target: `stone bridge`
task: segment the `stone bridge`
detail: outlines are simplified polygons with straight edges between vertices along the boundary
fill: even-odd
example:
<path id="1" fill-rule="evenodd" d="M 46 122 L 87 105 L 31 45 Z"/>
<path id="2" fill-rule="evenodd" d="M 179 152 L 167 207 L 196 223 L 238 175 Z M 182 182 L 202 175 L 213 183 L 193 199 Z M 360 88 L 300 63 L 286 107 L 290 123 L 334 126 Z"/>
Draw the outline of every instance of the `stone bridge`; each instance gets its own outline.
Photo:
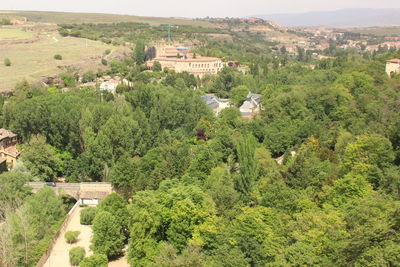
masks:
<path id="1" fill-rule="evenodd" d="M 55 186 L 50 186 L 43 182 L 31 182 L 26 185 L 33 188 L 33 192 L 36 193 L 40 189 L 46 186 L 51 188 L 59 194 L 67 194 L 73 197 L 77 200 L 84 199 L 102 199 L 113 192 L 113 188 L 111 183 L 101 182 L 93 182 L 71 183 L 55 183 Z"/>

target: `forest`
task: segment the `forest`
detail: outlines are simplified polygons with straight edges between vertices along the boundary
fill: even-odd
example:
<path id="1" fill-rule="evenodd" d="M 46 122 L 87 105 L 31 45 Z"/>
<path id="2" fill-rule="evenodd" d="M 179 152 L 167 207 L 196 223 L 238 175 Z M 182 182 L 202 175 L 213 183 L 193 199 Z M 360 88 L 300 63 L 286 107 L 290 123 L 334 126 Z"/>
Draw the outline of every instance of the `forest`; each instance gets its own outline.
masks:
<path id="1" fill-rule="evenodd" d="M 265 47 L 243 50 L 247 43 L 225 44 L 221 42 L 210 42 L 197 50 L 201 54 L 220 54 L 242 62 L 247 59 L 251 73 L 245 74 L 227 66 L 218 74 L 200 79 L 186 73 L 162 72 L 146 72 L 142 64 L 143 51 L 134 52 L 131 59 L 110 63 L 106 74 L 123 77 L 133 82 L 133 86 L 119 86 L 115 95 L 90 87 L 78 89 L 79 78 L 76 73 L 64 73 L 63 80 L 70 90 L 63 93 L 59 87 L 39 87 L 23 81 L 16 86 L 13 97 L 1 100 L 1 127 L 12 130 L 21 137 L 22 158 L 11 172 L 0 174 L 0 214 L 6 223 L 0 237 L 0 266 L 33 266 L 43 250 L 40 246 L 63 219 L 70 205 L 69 200 L 56 195 L 48 188 L 35 195 L 22 185 L 27 181 L 54 181 L 61 176 L 69 182 L 90 181 L 106 181 L 112 183 L 117 192 L 110 195 L 92 212 L 93 236 L 93 251 L 111 260 L 121 255 L 126 244 L 129 263 L 135 266 L 400 266 L 400 76 L 388 77 L 385 72 L 385 60 L 400 56 L 400 51 L 367 57 L 354 53 L 316 62 L 314 69 L 301 58 L 276 57 Z M 261 113 L 251 120 L 242 118 L 238 108 L 250 92 L 261 94 L 263 105 Z M 209 92 L 230 99 L 236 104 L 215 116 L 199 96 Z M 283 161 L 279 163 L 276 159 L 283 156 Z M 238 58 L 246 52 L 247 58 Z"/>

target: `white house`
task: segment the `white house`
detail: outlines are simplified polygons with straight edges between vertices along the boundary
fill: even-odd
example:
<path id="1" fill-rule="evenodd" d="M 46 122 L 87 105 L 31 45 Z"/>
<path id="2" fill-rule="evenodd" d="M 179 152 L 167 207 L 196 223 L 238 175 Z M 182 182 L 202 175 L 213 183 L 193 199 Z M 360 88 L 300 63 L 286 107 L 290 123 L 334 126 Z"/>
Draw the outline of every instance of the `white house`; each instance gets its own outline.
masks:
<path id="1" fill-rule="evenodd" d="M 227 99 L 221 99 L 213 95 L 205 95 L 201 97 L 206 103 L 206 105 L 212 109 L 217 116 L 222 110 L 231 106 L 231 104 L 229 100 Z"/>
<path id="2" fill-rule="evenodd" d="M 386 73 L 390 76 L 392 76 L 394 74 L 400 74 L 400 59 L 391 59 L 386 62 Z"/>
<path id="3" fill-rule="evenodd" d="M 244 102 L 240 108 L 240 113 L 241 111 L 242 116 L 247 117 L 252 117 L 260 111 L 262 105 L 261 104 L 261 95 L 259 94 L 248 93 L 247 98 Z"/>
<path id="4" fill-rule="evenodd" d="M 110 81 L 105 81 L 100 84 L 100 90 L 105 90 L 115 94 L 117 86 L 121 83 L 117 80 L 108 80 Z"/>

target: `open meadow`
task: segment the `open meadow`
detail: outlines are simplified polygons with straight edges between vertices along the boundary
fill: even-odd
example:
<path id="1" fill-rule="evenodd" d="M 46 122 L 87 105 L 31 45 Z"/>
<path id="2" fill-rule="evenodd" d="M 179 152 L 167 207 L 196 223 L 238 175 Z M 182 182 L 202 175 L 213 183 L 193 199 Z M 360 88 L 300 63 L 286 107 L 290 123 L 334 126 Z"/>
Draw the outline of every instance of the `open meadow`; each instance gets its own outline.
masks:
<path id="1" fill-rule="evenodd" d="M 12 40 L 25 39 L 29 38 L 33 36 L 33 33 L 31 32 L 24 31 L 17 29 L 0 29 L 0 40 Z"/>
<path id="2" fill-rule="evenodd" d="M 61 73 L 64 67 L 70 66 L 82 71 L 91 70 L 96 70 L 102 67 L 101 60 L 105 50 L 110 49 L 113 55 L 129 52 L 129 48 L 125 47 L 115 47 L 101 42 L 71 37 L 62 37 L 57 33 L 53 32 L 46 34 L 41 34 L 39 40 L 31 43 L 18 43 L 0 44 L 0 91 L 7 91 L 13 88 L 17 82 L 25 79 L 32 82 L 40 80 L 45 77 Z M 8 30 L 0 29 L 0 36 L 12 36 Z M 10 58 L 12 65 L 7 68 L 3 63 L 4 58 Z M 60 54 L 63 60 L 54 60 L 54 54 Z"/>

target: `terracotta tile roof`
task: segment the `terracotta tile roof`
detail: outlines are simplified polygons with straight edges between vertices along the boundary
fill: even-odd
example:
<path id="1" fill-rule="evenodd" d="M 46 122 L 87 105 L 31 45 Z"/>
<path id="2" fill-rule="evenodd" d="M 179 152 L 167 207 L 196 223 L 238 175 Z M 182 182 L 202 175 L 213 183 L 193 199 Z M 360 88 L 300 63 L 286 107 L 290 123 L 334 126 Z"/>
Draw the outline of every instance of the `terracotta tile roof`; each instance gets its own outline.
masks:
<path id="1" fill-rule="evenodd" d="M 16 158 L 21 154 L 21 151 L 16 148 L 12 146 L 6 148 L 4 148 L 3 152 L 8 155 L 13 157 Z"/>
<path id="2" fill-rule="evenodd" d="M 400 59 L 392 59 L 390 60 L 386 61 L 389 63 L 400 63 Z"/>
<path id="3" fill-rule="evenodd" d="M 99 191 L 84 191 L 80 193 L 80 198 L 85 199 L 103 199 L 107 197 L 108 193 L 109 192 Z"/>
<path id="4" fill-rule="evenodd" d="M 221 59 L 214 57 L 200 57 L 193 59 L 195 58 L 190 58 L 186 59 L 182 58 L 181 59 L 177 58 L 175 58 L 159 57 L 152 60 L 155 61 L 166 61 L 183 62 L 192 62 L 190 63 L 203 62 L 218 61 Z"/>
<path id="5" fill-rule="evenodd" d="M 0 128 L 0 140 L 3 140 L 5 138 L 12 138 L 17 136 L 17 135 L 10 131 L 3 128 Z"/>

